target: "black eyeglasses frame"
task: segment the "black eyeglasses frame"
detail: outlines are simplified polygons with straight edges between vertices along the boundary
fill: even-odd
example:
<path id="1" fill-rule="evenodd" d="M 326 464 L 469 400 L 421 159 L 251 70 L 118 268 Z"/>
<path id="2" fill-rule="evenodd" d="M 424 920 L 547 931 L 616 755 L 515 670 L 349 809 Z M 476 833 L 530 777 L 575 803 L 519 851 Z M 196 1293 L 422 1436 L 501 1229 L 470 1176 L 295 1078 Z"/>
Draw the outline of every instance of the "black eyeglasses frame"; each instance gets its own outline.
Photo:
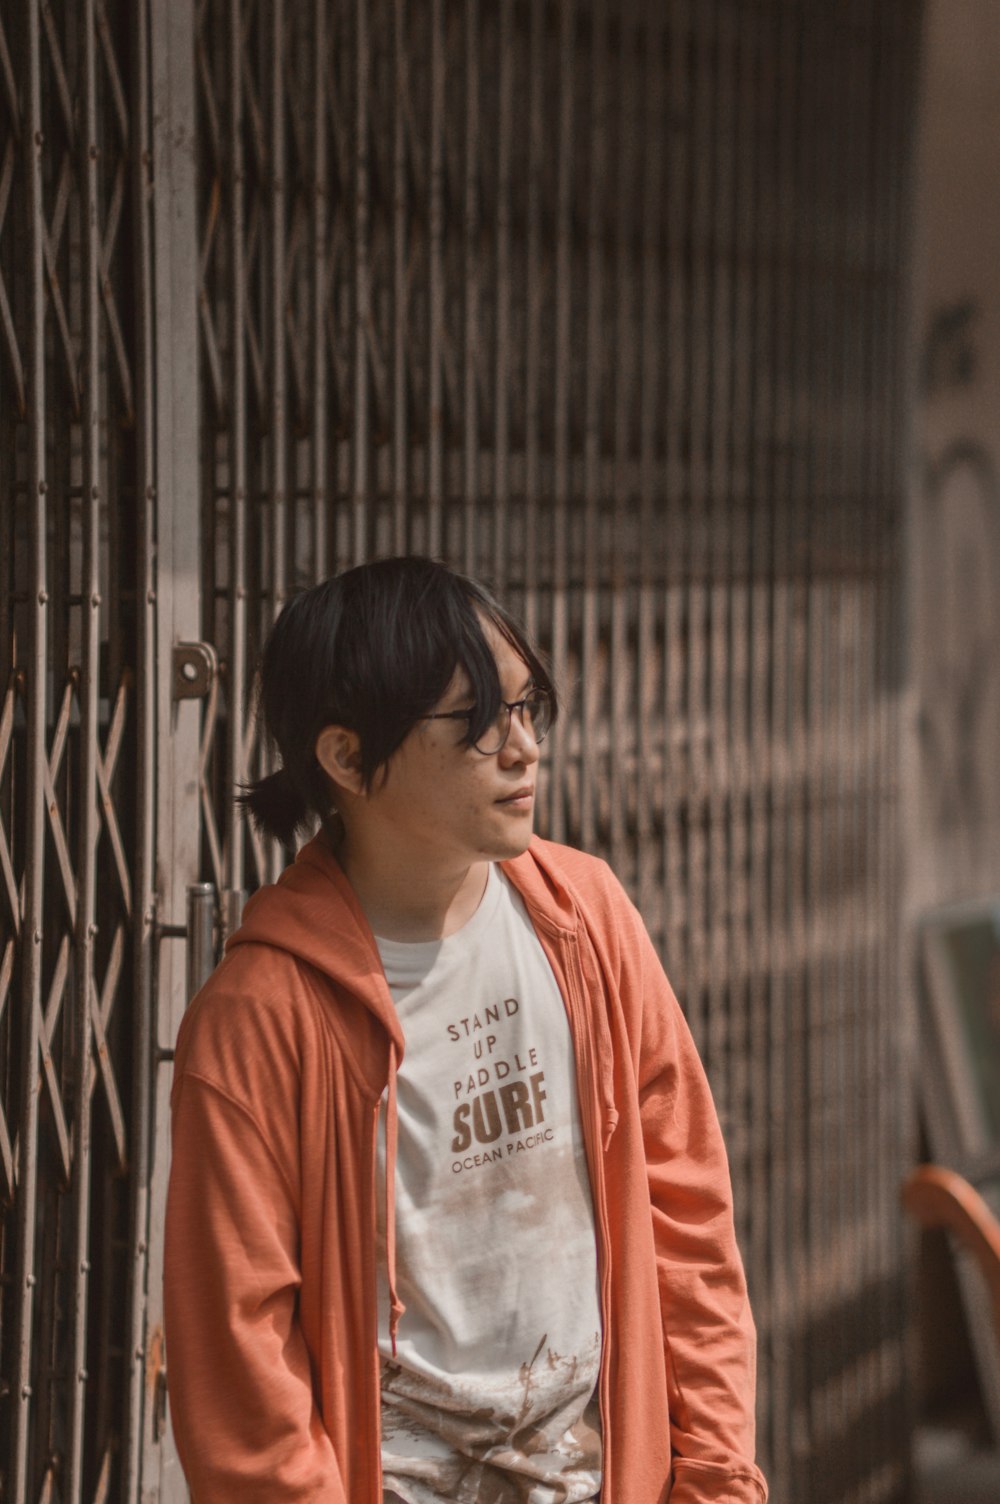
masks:
<path id="1" fill-rule="evenodd" d="M 532 701 L 540 702 L 551 709 L 551 697 L 543 690 L 535 689 L 521 699 L 511 702 L 500 700 L 500 706 L 507 710 L 507 725 L 503 737 L 497 746 L 484 751 L 476 742 L 471 744 L 474 750 L 484 756 L 493 756 L 500 752 L 506 744 L 509 737 L 512 718 L 514 711 L 518 711 L 522 727 L 525 726 L 524 714 L 526 706 Z M 463 720 L 470 721 L 476 712 L 472 709 L 430 713 L 421 719 L 428 720 L 440 719 L 447 720 Z M 539 736 L 532 731 L 536 745 L 540 745 L 549 731 L 549 725 Z"/>

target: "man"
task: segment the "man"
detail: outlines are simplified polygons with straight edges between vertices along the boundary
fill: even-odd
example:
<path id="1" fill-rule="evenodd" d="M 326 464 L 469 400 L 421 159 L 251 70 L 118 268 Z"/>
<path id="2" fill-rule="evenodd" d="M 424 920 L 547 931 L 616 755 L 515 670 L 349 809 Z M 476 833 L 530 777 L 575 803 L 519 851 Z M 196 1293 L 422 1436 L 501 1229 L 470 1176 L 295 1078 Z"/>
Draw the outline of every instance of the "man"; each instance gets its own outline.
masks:
<path id="1" fill-rule="evenodd" d="M 355 568 L 290 601 L 263 652 L 260 708 L 281 768 L 244 796 L 258 826 L 288 844 L 311 822 L 321 827 L 277 884 L 254 895 L 221 965 L 189 1009 L 176 1048 L 165 1302 L 175 1438 L 196 1504 L 304 1501 L 424 1504 L 553 1504 L 601 1498 L 607 1504 L 763 1504 L 767 1487 L 753 1460 L 754 1331 L 734 1237 L 727 1161 L 706 1080 L 681 1013 L 637 913 L 603 862 L 531 836 L 539 745 L 557 711 L 555 687 L 527 636 L 482 587 L 427 559 L 397 558 Z"/>

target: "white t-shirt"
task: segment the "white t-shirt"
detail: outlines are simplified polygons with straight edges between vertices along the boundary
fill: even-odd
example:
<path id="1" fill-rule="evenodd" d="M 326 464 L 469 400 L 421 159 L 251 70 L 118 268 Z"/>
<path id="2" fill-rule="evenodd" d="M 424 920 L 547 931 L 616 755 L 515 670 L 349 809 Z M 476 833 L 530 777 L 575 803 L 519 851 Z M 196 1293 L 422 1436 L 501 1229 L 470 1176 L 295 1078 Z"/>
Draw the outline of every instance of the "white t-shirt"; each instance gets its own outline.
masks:
<path id="1" fill-rule="evenodd" d="M 497 868 L 491 867 L 483 899 L 473 918 L 455 935 L 429 943 L 377 942 L 404 1033 L 405 1055 L 398 1074 L 398 1144 L 395 1185 L 397 1287 L 406 1309 L 399 1326 L 395 1359 L 389 1343 L 384 1214 L 385 1159 L 384 1104 L 379 1137 L 379 1340 L 382 1400 L 382 1457 L 385 1491 L 413 1504 L 572 1504 L 598 1496 L 601 1478 L 601 1436 L 596 1388 L 601 1357 L 601 1329 L 594 1219 L 577 1094 L 573 1046 L 561 992 L 519 896 Z"/>

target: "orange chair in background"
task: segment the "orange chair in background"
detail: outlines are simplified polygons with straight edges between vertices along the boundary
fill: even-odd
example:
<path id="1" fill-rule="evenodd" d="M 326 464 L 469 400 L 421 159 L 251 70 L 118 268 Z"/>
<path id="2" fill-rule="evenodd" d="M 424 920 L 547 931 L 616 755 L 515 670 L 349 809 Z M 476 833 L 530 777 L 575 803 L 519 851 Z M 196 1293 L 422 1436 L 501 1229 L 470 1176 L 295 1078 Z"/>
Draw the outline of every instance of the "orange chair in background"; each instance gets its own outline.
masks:
<path id="1" fill-rule="evenodd" d="M 992 1306 L 994 1329 L 1000 1344 L 1000 1222 L 977 1190 L 961 1174 L 937 1164 L 923 1164 L 914 1169 L 904 1183 L 901 1194 L 904 1207 L 914 1220 L 927 1228 L 943 1228 L 951 1232 L 972 1257 L 987 1283 Z"/>

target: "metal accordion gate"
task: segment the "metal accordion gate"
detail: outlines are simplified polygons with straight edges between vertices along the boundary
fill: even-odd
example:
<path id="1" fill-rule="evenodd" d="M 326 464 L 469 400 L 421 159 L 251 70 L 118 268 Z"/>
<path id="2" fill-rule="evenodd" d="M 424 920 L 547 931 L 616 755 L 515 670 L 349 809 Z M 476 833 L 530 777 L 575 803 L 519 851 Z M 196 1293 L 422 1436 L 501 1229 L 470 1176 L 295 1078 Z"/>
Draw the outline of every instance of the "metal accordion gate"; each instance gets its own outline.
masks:
<path id="1" fill-rule="evenodd" d="M 190 983 L 183 928 L 189 884 L 214 884 L 222 932 L 283 861 L 240 822 L 230 792 L 262 763 L 251 716 L 254 655 L 288 593 L 350 562 L 395 551 L 430 551 L 489 579 L 550 651 L 569 704 L 547 757 L 542 832 L 606 855 L 641 907 L 701 1044 L 730 1148 L 740 1232 L 760 1334 L 760 1449 L 776 1504 L 903 1500 L 906 1468 L 901 1237 L 895 1207 L 910 1114 L 897 991 L 896 825 L 907 179 L 919 6 L 910 0 L 302 0 L 27 0 L 0 13 L 0 1484 L 11 1504 L 184 1498 L 170 1439 L 159 1289 L 171 1047 Z"/>

